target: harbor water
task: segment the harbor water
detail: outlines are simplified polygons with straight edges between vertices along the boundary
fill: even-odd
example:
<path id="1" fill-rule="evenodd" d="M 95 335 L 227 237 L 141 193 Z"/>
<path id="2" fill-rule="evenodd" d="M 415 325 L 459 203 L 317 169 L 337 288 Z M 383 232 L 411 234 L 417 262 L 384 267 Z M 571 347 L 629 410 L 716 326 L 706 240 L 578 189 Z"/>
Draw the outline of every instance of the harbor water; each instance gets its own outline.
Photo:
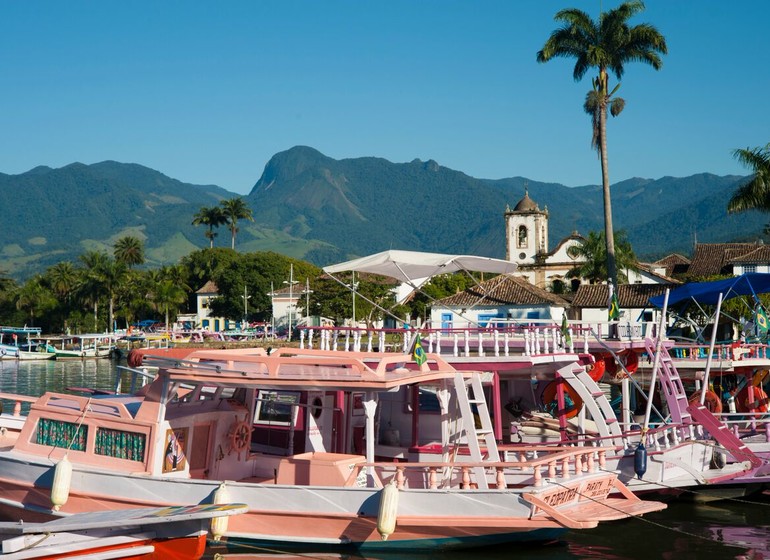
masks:
<path id="1" fill-rule="evenodd" d="M 709 560 L 713 559 L 770 560 L 770 493 L 760 493 L 746 498 L 725 500 L 704 504 L 682 499 L 670 502 L 666 510 L 643 517 L 602 524 L 595 529 L 569 532 L 559 541 L 545 545 L 500 547 L 482 550 L 435 553 L 428 557 L 447 560 L 468 560 L 472 559 L 499 560 L 514 558 L 546 560 L 606 559 L 610 560 L 635 559 Z M 117 363 L 110 360 L 93 360 L 22 362 L 1 360 L 0 365 L 0 392 L 38 396 L 47 391 L 58 391 L 81 387 L 106 390 L 113 390 Z M 306 559 L 339 557 L 352 559 L 365 558 L 354 554 L 338 556 L 308 553 L 300 556 L 274 554 L 271 550 L 260 549 L 236 558 L 301 558 Z M 214 558 L 219 552 L 212 549 L 208 558 Z M 3 401 L 4 407 L 8 413 L 11 402 Z M 391 558 L 407 558 L 402 554 Z"/>

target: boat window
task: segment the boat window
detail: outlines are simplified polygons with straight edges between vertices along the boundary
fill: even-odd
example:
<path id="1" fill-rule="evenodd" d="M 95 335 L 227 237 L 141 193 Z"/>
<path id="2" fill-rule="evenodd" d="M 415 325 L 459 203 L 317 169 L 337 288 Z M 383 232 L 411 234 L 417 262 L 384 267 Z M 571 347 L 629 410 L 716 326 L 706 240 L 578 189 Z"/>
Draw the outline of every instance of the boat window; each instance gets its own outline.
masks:
<path id="1" fill-rule="evenodd" d="M 259 424 L 282 425 L 289 426 L 292 420 L 294 405 L 298 404 L 300 399 L 300 392 L 286 391 L 274 391 L 260 390 L 258 397 L 254 421 L 255 424 Z"/>
<path id="2" fill-rule="evenodd" d="M 88 426 L 64 421 L 41 418 L 38 422 L 34 443 L 56 447 L 66 448 L 75 451 L 85 451 L 88 432 Z"/>
<path id="3" fill-rule="evenodd" d="M 144 458 L 146 443 L 146 434 L 129 432 L 118 430 L 99 428 L 96 433 L 95 448 L 95 454 L 116 458 L 143 462 Z"/>

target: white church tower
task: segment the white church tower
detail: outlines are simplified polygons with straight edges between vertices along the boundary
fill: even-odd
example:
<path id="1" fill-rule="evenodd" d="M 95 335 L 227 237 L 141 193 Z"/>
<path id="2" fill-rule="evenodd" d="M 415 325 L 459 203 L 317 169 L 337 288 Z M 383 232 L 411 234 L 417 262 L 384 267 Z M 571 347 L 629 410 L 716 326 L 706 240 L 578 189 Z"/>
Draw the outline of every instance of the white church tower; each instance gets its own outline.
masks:
<path id="1" fill-rule="evenodd" d="M 506 236 L 506 259 L 521 265 L 532 265 L 536 263 L 538 254 L 544 256 L 548 249 L 548 211 L 539 209 L 538 205 L 529 197 L 526 187 L 525 194 L 512 211 L 508 206 L 505 212 Z"/>

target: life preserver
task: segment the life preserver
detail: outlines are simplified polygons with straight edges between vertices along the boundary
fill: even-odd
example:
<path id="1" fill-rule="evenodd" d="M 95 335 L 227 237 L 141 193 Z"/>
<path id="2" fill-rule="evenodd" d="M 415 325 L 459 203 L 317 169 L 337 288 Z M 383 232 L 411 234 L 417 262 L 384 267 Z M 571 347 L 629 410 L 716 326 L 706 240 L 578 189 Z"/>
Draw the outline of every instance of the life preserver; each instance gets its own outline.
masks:
<path id="1" fill-rule="evenodd" d="M 605 369 L 610 378 L 615 381 L 621 381 L 626 375 L 626 370 L 629 374 L 633 374 L 638 370 L 639 362 L 638 354 L 632 350 L 628 350 L 617 354 L 617 359 L 610 353 L 599 354 L 605 363 Z M 625 368 L 618 366 L 618 360 L 622 363 Z"/>
<path id="2" fill-rule="evenodd" d="M 749 387 L 744 387 L 736 396 L 736 407 L 738 412 L 751 413 L 749 412 L 764 413 L 768 413 L 768 397 L 762 387 L 753 387 L 753 400 L 749 395 Z"/>
<path id="3" fill-rule="evenodd" d="M 571 418 L 577 415 L 583 405 L 583 400 L 572 387 L 563 382 L 565 405 L 565 414 L 566 418 Z M 558 417 L 558 411 L 557 388 L 559 381 L 551 381 L 544 389 L 541 395 L 541 402 L 545 410 L 555 417 Z"/>
<path id="4" fill-rule="evenodd" d="M 635 373 L 638 369 L 639 363 L 639 358 L 637 352 L 630 350 L 623 355 L 624 363 L 626 370 L 631 374 Z"/>
<path id="5" fill-rule="evenodd" d="M 228 434 L 230 444 L 230 448 L 228 455 L 234 451 L 238 454 L 238 460 L 240 460 L 240 454 L 250 446 L 252 427 L 247 421 L 248 415 L 245 415 L 242 421 L 237 418 L 230 427 Z"/>
<path id="6" fill-rule="evenodd" d="M 718 414 L 722 412 L 723 406 L 720 398 L 714 391 L 708 390 L 705 392 L 704 405 L 712 414 Z M 688 398 L 688 403 L 692 405 L 696 405 L 700 404 L 700 391 L 697 391 Z"/>
<path id="7" fill-rule="evenodd" d="M 597 359 L 594 363 L 586 365 L 586 371 L 593 381 L 598 382 L 602 379 L 606 369 L 606 363 L 604 359 Z"/>

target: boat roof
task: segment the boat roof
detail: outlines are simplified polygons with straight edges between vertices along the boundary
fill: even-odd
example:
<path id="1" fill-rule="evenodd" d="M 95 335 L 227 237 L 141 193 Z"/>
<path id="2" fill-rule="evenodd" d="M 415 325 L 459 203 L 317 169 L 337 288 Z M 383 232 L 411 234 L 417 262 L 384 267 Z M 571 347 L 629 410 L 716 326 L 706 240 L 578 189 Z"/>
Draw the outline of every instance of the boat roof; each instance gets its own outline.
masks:
<path id="1" fill-rule="evenodd" d="M 458 371 L 436 354 L 428 354 L 428 361 L 417 369 L 411 369 L 406 365 L 414 359 L 410 355 L 392 354 L 385 355 L 375 364 L 367 364 L 360 353 L 347 353 L 328 351 L 320 351 L 310 354 L 300 351 L 293 354 L 278 354 L 269 356 L 256 349 L 233 349 L 229 350 L 201 350 L 193 352 L 183 359 L 168 358 L 161 355 L 145 354 L 144 364 L 159 366 L 172 382 L 259 388 L 310 390 L 384 391 L 405 385 L 438 383 L 443 380 L 455 378 Z M 459 372 L 464 377 L 470 376 L 472 372 Z"/>
<path id="2" fill-rule="evenodd" d="M 323 270 L 328 274 L 344 272 L 363 272 L 381 275 L 397 279 L 403 282 L 411 283 L 418 279 L 425 279 L 436 275 L 464 271 L 471 271 L 504 274 L 513 273 L 518 269 L 516 263 L 499 259 L 478 256 L 445 254 L 398 250 L 389 250 L 334 265 L 326 266 Z"/>

